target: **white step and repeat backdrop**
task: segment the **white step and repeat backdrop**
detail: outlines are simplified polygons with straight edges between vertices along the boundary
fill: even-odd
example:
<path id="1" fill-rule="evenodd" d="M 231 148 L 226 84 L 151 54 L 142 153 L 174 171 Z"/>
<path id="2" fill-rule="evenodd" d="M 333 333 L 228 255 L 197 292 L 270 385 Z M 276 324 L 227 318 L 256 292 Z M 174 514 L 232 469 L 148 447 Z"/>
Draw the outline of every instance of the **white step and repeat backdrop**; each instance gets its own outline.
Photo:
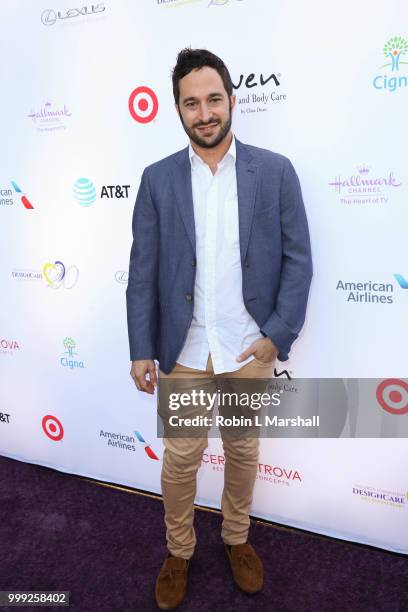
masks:
<path id="1" fill-rule="evenodd" d="M 408 7 L 405 1 L 387 0 L 329 3 L 324 0 L 121 0 L 74 4 L 61 0 L 42 5 L 38 2 L 3 0 L 0 8 L 1 98 L 0 226 L 1 230 L 0 291 L 0 365 L 1 371 L 0 454 L 73 473 L 158 492 L 163 444 L 156 437 L 155 400 L 138 393 L 130 377 L 125 302 L 133 207 L 143 167 L 188 144 L 174 109 L 170 75 L 178 51 L 185 46 L 205 47 L 220 55 L 230 68 L 238 101 L 234 118 L 234 133 L 243 141 L 279 152 L 291 158 L 300 176 L 311 232 L 315 271 L 305 327 L 287 362 L 277 365 L 278 379 L 296 394 L 296 378 L 336 378 L 344 391 L 333 398 L 312 389 L 297 400 L 305 410 L 317 405 L 338 410 L 337 429 L 318 439 L 263 439 L 253 507 L 254 516 L 408 554 L 408 441 L 407 339 L 408 279 L 407 229 L 408 225 L 407 111 L 408 87 Z M 211 439 L 200 470 L 198 502 L 219 508 L 224 459 L 219 439 Z"/>

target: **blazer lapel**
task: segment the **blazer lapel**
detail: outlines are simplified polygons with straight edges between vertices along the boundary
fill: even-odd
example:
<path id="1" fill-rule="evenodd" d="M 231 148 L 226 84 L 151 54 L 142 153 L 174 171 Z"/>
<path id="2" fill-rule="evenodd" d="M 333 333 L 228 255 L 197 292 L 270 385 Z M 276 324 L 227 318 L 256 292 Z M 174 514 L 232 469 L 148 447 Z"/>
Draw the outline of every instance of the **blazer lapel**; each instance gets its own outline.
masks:
<path id="1" fill-rule="evenodd" d="M 171 180 L 175 194 L 177 205 L 185 227 L 188 236 L 195 253 L 196 250 L 195 232 L 194 211 L 192 193 L 191 168 L 187 147 L 181 151 L 176 158 L 176 162 L 173 166 L 174 175 Z"/>
<path id="2" fill-rule="evenodd" d="M 256 164 L 251 163 L 252 157 L 249 153 L 245 145 L 236 139 L 236 151 L 237 155 L 236 164 L 237 186 L 239 221 L 239 229 L 241 260 L 242 264 L 244 263 L 248 246 L 250 231 L 252 224 L 255 200 L 256 189 L 258 174 L 258 168 Z"/>

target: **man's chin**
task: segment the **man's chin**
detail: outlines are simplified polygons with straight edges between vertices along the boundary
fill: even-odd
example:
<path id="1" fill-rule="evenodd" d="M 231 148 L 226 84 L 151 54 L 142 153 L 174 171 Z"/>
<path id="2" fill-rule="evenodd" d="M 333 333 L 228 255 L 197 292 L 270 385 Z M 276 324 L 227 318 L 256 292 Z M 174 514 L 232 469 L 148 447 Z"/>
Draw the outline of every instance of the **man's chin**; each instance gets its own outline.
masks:
<path id="1" fill-rule="evenodd" d="M 191 135 L 193 141 L 198 145 L 204 148 L 212 148 L 216 146 L 223 140 L 226 134 L 221 134 L 219 130 L 217 133 L 207 137 L 200 135 L 195 132 Z"/>

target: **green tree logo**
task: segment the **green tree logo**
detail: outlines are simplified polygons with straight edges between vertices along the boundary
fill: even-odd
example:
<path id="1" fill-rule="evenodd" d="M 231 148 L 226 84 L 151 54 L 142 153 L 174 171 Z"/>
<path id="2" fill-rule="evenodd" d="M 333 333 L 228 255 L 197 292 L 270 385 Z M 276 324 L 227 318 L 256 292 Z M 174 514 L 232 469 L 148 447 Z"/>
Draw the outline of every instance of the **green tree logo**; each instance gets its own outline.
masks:
<path id="1" fill-rule="evenodd" d="M 392 65 L 392 71 L 399 71 L 400 56 L 407 54 L 408 48 L 408 41 L 402 37 L 396 36 L 390 39 L 386 42 L 383 50 L 384 56 L 391 59 L 391 64 L 386 64 L 386 66 Z"/>
<path id="2" fill-rule="evenodd" d="M 70 337 L 66 337 L 63 342 L 64 347 L 66 348 L 68 353 L 69 357 L 72 357 L 74 355 L 73 350 L 76 346 L 76 345 L 75 341 L 71 338 Z"/>

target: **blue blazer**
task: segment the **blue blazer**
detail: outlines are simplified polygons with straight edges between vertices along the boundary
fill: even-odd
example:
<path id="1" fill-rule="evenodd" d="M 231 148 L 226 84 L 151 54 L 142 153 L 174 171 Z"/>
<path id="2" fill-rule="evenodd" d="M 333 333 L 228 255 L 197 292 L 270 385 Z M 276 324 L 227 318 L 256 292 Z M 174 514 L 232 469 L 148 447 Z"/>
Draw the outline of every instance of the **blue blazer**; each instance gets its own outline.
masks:
<path id="1" fill-rule="evenodd" d="M 161 370 L 167 374 L 172 370 L 182 349 L 193 317 L 196 262 L 194 213 L 192 195 L 191 169 L 187 146 L 182 150 L 147 167 L 143 173 L 134 209 L 132 225 L 133 239 L 130 255 L 129 278 L 126 292 L 128 328 L 131 360 L 158 359 Z M 287 360 L 291 346 L 303 325 L 312 273 L 311 251 L 307 221 L 298 178 L 290 161 L 282 155 L 263 149 L 241 143 L 236 138 L 236 164 L 243 299 L 246 308 L 264 334 L 272 339 L 279 351 L 278 358 L 282 361 Z"/>

